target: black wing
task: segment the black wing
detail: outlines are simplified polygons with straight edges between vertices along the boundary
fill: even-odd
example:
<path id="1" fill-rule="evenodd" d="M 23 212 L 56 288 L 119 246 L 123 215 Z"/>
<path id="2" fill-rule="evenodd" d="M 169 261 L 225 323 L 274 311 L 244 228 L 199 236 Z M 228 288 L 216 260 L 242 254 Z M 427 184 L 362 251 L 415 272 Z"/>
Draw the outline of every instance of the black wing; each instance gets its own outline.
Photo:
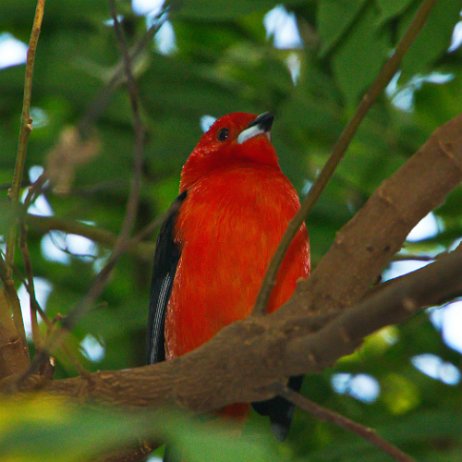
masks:
<path id="1" fill-rule="evenodd" d="M 158 235 L 154 259 L 151 288 L 148 320 L 147 341 L 147 363 L 152 364 L 165 360 L 164 337 L 164 327 L 166 311 L 181 251 L 179 244 L 174 241 L 174 229 L 179 210 L 187 195 L 186 190 L 180 194 L 172 205 Z"/>
<path id="2" fill-rule="evenodd" d="M 284 398 L 278 396 L 268 400 L 252 403 L 253 408 L 260 414 L 269 417 L 271 422 L 271 429 L 278 440 L 282 441 L 287 437 L 295 406 Z M 303 376 L 294 376 L 289 379 L 288 386 L 295 391 L 299 391 L 301 387 L 303 379 Z"/>

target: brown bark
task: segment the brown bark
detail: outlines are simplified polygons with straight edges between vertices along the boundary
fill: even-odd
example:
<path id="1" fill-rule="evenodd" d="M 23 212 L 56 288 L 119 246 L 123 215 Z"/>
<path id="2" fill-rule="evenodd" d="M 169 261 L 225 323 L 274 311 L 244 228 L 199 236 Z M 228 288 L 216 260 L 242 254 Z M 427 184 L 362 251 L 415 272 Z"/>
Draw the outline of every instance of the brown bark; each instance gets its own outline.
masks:
<path id="1" fill-rule="evenodd" d="M 113 372 L 100 372 L 84 377 L 53 381 L 45 388 L 49 391 L 81 400 L 95 400 L 103 403 L 135 407 L 151 406 L 156 407 L 172 404 L 199 412 L 206 412 L 234 402 L 260 400 L 273 395 L 285 377 L 302 373 L 317 372 L 330 365 L 343 355 L 351 353 L 361 342 L 365 336 L 386 325 L 403 321 L 425 306 L 444 301 L 462 292 L 460 269 L 462 265 L 462 249 L 451 254 L 391 285 L 352 308 L 342 313 L 320 330 L 310 334 L 313 322 L 319 321 L 316 317 L 308 322 L 301 315 L 298 329 L 287 328 L 288 323 L 292 325 L 292 318 L 287 320 L 273 316 L 261 318 L 249 318 L 223 329 L 216 337 L 202 347 L 189 354 L 177 359 L 155 365 Z"/>
<path id="2" fill-rule="evenodd" d="M 7 377 L 19 374 L 25 371 L 29 364 L 28 352 L 22 338 L 17 331 L 12 318 L 10 304 L 3 288 L 0 292 L 0 381 Z"/>

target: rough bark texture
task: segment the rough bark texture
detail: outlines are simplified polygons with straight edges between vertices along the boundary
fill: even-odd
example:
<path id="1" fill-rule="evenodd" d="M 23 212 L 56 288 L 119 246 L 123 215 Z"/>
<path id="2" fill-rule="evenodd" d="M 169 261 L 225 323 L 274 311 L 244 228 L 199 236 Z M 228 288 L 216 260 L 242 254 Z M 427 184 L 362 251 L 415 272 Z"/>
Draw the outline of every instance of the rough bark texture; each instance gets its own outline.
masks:
<path id="1" fill-rule="evenodd" d="M 0 290 L 0 381 L 5 378 L 19 374 L 25 371 L 29 364 L 27 349 L 22 338 L 19 336 L 10 313 L 11 313 L 8 300 L 4 290 Z"/>
<path id="2" fill-rule="evenodd" d="M 316 372 L 330 365 L 343 355 L 352 353 L 365 336 L 386 325 L 404 321 L 424 306 L 442 302 L 462 292 L 460 269 L 462 265 L 462 248 L 391 285 L 338 316 L 319 331 L 310 334 L 311 324 L 301 322 L 298 330 L 286 328 L 285 320 L 270 316 L 263 318 L 251 318 L 234 324 L 225 329 L 203 347 L 181 358 L 151 366 L 114 372 L 99 372 L 85 378 L 66 379 L 52 382 L 46 387 L 49 391 L 85 400 L 95 400 L 103 403 L 137 407 L 173 404 L 200 412 L 209 411 L 233 402 L 263 399 L 273 395 L 285 377 L 306 372 Z"/>
<path id="3" fill-rule="evenodd" d="M 462 116 L 458 116 L 437 130 L 419 151 L 390 178 L 384 182 L 352 220 L 339 232 L 333 245 L 309 280 L 300 283 L 294 296 L 281 310 L 271 316 L 251 318 L 229 326 L 203 347 L 181 358 L 151 366 L 113 372 L 100 372 L 84 377 L 53 381 L 46 386 L 47 391 L 83 400 L 95 400 L 103 403 L 130 406 L 157 406 L 173 404 L 201 412 L 219 408 L 230 403 L 265 399 L 274 395 L 279 385 L 290 375 L 319 371 L 342 356 L 351 352 L 360 344 L 365 336 L 386 325 L 403 321 L 422 307 L 443 301 L 461 293 L 460 272 L 462 262 L 461 249 L 425 268 L 403 278 L 360 302 L 385 265 L 402 244 L 407 234 L 418 221 L 442 202 L 447 194 L 462 181 Z"/>

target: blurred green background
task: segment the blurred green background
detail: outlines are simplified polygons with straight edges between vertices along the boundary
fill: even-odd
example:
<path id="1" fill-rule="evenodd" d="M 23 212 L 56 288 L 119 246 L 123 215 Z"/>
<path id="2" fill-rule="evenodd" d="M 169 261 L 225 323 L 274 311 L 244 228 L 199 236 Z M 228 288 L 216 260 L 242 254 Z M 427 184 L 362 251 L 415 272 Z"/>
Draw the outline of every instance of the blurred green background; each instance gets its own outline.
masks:
<path id="1" fill-rule="evenodd" d="M 310 188 L 345 123 L 410 22 L 421 1 L 407 0 L 296 0 L 280 3 L 269 0 L 205 0 L 169 2 L 170 11 L 161 10 L 163 2 L 134 0 L 117 2 L 129 44 L 135 45 L 154 23 L 160 29 L 138 56 L 134 66 L 147 133 L 141 203 L 136 225 L 137 231 L 164 212 L 176 195 L 181 166 L 211 119 L 232 111 L 271 112 L 275 115 L 273 138 L 284 171 L 303 196 Z M 118 233 L 123 217 L 130 179 L 134 138 L 129 100 L 124 83 L 119 79 L 112 91 L 105 91 L 121 59 L 106 1 L 78 0 L 71 2 L 48 2 L 37 52 L 32 105 L 34 128 L 30 138 L 24 187 L 46 168 L 55 172 L 55 183 L 30 208 L 29 241 L 39 301 L 51 319 L 67 312 L 81 299 L 108 257 L 110 245 L 87 238 L 88 228 Z M 305 379 L 303 393 L 319 403 L 368 425 L 421 461 L 460 461 L 462 452 L 461 373 L 462 331 L 462 302 L 420 314 L 402 326 L 388 328 L 372 336 L 357 353 L 340 361 L 336 367 Z M 377 186 L 419 148 L 435 128 L 461 112 L 462 102 L 462 26 L 459 0 L 439 0 L 428 22 L 405 59 L 400 70 L 364 121 L 338 171 L 308 219 L 314 266 L 322 258 L 340 227 L 361 207 Z M 146 319 L 154 234 L 137 253 L 123 256 L 97 306 L 78 323 L 71 340 L 88 370 L 127 368 L 143 364 Z M 2 210 L 8 210 L 6 193 L 11 181 L 16 154 L 24 77 L 24 56 L 35 8 L 33 0 L 1 0 L 0 7 L 0 175 Z M 266 449 L 252 460 L 328 461 L 389 461 L 386 456 L 353 435 L 297 411 L 289 440 L 282 445 L 258 435 L 250 440 Z M 411 233 L 402 253 L 430 256 L 454 247 L 462 237 L 462 190 L 458 189 Z M 390 265 L 383 275 L 386 279 L 415 269 L 423 262 L 404 261 Z M 56 150 L 59 141 L 78 127 L 86 143 Z M 16 278 L 25 313 L 28 308 L 27 294 L 21 284 L 25 269 L 18 253 Z M 56 377 L 76 375 L 75 367 L 60 355 Z M 269 432 L 265 420 L 253 415 L 246 432 Z M 219 452 L 213 460 L 246 460 L 230 449 L 229 459 Z M 13 432 L 19 440 L 29 427 L 18 425 Z M 62 445 L 64 460 L 71 460 L 69 449 Z M 7 224 L 6 213 L 0 221 L 3 236 Z M 76 229 L 76 222 L 87 225 L 85 233 Z M 103 432 L 105 419 L 93 424 Z M 126 432 L 128 419 L 120 428 Z"/>

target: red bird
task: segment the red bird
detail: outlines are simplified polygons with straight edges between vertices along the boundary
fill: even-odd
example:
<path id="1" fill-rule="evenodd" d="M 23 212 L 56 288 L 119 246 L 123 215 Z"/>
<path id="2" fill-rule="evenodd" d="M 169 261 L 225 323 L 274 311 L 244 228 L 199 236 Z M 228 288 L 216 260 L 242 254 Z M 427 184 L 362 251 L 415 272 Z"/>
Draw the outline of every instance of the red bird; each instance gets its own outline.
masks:
<path id="1" fill-rule="evenodd" d="M 268 113 L 261 114 L 231 113 L 217 120 L 201 138 L 184 165 L 181 176 L 180 192 L 159 234 L 154 260 L 148 331 L 148 362 L 153 363 L 185 354 L 206 342 L 226 325 L 246 317 L 251 313 L 269 263 L 291 219 L 299 209 L 300 205 L 296 191 L 280 168 L 275 150 L 270 141 L 270 131 L 274 117 Z M 310 272 L 309 244 L 306 228 L 303 224 L 290 246 L 279 272 L 268 306 L 269 313 L 276 310 L 291 297 L 298 279 L 308 277 Z M 277 398 L 265 403 L 257 403 L 255 407 L 259 412 L 270 416 L 279 437 L 285 437 L 293 409 L 287 401 Z M 241 416 L 247 413 L 248 405 L 232 405 L 224 410 L 227 415 Z M 293 378 L 291 385 L 300 387 L 301 378 Z"/>

